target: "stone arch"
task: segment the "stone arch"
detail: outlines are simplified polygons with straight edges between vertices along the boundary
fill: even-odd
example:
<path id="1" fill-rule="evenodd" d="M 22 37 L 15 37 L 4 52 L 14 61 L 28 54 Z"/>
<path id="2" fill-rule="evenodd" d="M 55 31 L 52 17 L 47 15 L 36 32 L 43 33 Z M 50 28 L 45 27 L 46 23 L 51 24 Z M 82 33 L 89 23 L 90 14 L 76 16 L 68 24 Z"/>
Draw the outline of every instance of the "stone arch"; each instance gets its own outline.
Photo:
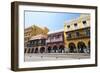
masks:
<path id="1" fill-rule="evenodd" d="M 81 53 L 84 53 L 84 51 L 86 48 L 86 46 L 84 42 L 82 41 L 80 42 L 78 42 L 77 47 L 78 47 L 78 51 Z"/>
<path id="2" fill-rule="evenodd" d="M 31 52 L 31 48 L 29 48 L 28 51 L 29 54 Z"/>
<path id="3" fill-rule="evenodd" d="M 47 51 L 49 53 L 51 53 L 52 49 L 51 46 L 48 46 Z"/>
<path id="4" fill-rule="evenodd" d="M 89 40 L 88 45 L 88 51 L 86 52 L 90 53 L 90 45 L 91 45 Z"/>
<path id="5" fill-rule="evenodd" d="M 69 44 L 69 51 L 70 53 L 74 53 L 76 48 L 75 44 L 72 42 L 70 43 Z"/>
<path id="6" fill-rule="evenodd" d="M 40 53 L 44 53 L 45 51 L 45 47 L 41 47 L 40 49 Z"/>
<path id="7" fill-rule="evenodd" d="M 88 48 L 90 48 L 90 41 L 88 41 Z"/>
<path id="8" fill-rule="evenodd" d="M 24 51 L 24 53 L 27 53 L 27 48 L 25 48 Z"/>
<path id="9" fill-rule="evenodd" d="M 34 48 L 32 48 L 31 53 L 34 53 Z"/>
<path id="10" fill-rule="evenodd" d="M 64 45 L 60 45 L 59 48 L 59 53 L 63 53 L 65 51 L 64 48 L 65 48 Z"/>
<path id="11" fill-rule="evenodd" d="M 54 45 L 53 48 L 54 53 L 57 53 L 58 50 L 57 45 Z"/>
<path id="12" fill-rule="evenodd" d="M 35 48 L 35 49 L 34 53 L 38 53 L 38 48 Z"/>

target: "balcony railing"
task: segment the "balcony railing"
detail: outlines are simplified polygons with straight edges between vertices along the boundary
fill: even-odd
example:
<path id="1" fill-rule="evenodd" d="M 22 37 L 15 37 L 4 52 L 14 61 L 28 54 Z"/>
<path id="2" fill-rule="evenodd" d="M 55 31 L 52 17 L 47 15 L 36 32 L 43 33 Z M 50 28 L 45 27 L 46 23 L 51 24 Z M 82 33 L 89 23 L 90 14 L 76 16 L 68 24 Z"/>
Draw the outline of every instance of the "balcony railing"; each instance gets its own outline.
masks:
<path id="1" fill-rule="evenodd" d="M 63 37 L 59 37 L 61 38 L 55 38 L 46 40 L 47 43 L 52 42 L 56 42 L 63 41 Z"/>
<path id="2" fill-rule="evenodd" d="M 72 37 L 67 37 L 67 40 L 76 39 L 83 38 L 90 37 L 90 34 L 87 35 L 82 33 L 80 34 L 78 35 L 80 36 L 78 36 L 74 34 L 70 36 Z"/>

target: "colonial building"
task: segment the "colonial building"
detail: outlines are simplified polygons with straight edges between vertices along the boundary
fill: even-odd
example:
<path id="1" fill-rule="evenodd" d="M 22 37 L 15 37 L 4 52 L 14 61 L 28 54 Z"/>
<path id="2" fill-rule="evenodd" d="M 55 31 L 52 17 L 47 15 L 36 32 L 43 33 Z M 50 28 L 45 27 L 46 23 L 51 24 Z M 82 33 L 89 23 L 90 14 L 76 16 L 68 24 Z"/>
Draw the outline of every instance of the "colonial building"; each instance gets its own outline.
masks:
<path id="1" fill-rule="evenodd" d="M 64 27 L 65 26 L 64 32 L 66 33 L 66 37 L 64 37 L 65 39 L 66 44 L 65 45 L 67 46 L 65 47 L 69 49 L 69 52 L 73 53 L 78 52 L 79 53 L 83 53 L 88 52 L 89 54 L 90 50 L 90 15 L 88 14 L 83 14 L 81 15 L 80 16 L 80 17 L 70 21 L 66 23 L 65 23 Z"/>
<path id="2" fill-rule="evenodd" d="M 48 36 L 47 41 L 46 39 L 48 53 L 64 53 L 65 52 L 64 39 L 64 31 L 55 31 L 57 32 L 48 33 Z"/>
<path id="3" fill-rule="evenodd" d="M 49 32 L 48 28 L 41 26 L 31 25 L 33 26 L 31 26 L 27 28 L 25 28 L 24 33 L 24 40 L 25 42 L 29 41 L 32 36 L 35 36 L 40 34 L 47 35 L 48 31 Z"/>
<path id="4" fill-rule="evenodd" d="M 46 44 L 46 40 L 48 35 L 47 34 L 49 30 L 48 29 L 48 28 L 42 26 L 38 26 L 34 25 L 30 27 L 29 27 L 24 30 L 24 41 L 25 53 L 32 53 L 30 52 L 34 53 L 33 52 L 35 53 L 42 52 L 44 51 L 39 51 L 41 46 L 46 45 L 45 42 Z M 42 46 L 42 48 L 43 48 L 43 47 Z"/>
<path id="5" fill-rule="evenodd" d="M 48 31 L 49 32 L 48 28 L 35 25 L 32 25 L 32 26 L 25 29 L 24 32 L 24 38 L 25 42 L 29 41 L 32 36 L 35 36 L 39 34 L 47 35 Z"/>
<path id="6" fill-rule="evenodd" d="M 28 42 L 27 47 L 25 47 L 25 53 L 45 53 L 46 51 L 46 42 L 47 36 L 45 35 L 40 34 L 32 37 L 31 38 Z"/>
<path id="7" fill-rule="evenodd" d="M 64 53 L 65 51 L 64 41 L 64 37 L 63 33 L 65 32 L 61 31 L 60 32 L 56 32 L 48 33 L 48 36 L 40 34 L 41 35 L 38 35 L 31 37 L 27 44 L 27 47 L 25 47 L 25 53 Z"/>
<path id="8" fill-rule="evenodd" d="M 60 31 L 56 30 L 58 31 L 53 32 L 49 32 L 49 29 L 45 27 L 42 27 L 34 25 L 30 27 L 25 29 L 24 37 L 25 39 L 25 53 L 90 53 L 90 15 L 88 14 L 81 14 L 80 17 L 73 19 L 68 22 L 65 22 L 64 27 L 64 29 Z"/>

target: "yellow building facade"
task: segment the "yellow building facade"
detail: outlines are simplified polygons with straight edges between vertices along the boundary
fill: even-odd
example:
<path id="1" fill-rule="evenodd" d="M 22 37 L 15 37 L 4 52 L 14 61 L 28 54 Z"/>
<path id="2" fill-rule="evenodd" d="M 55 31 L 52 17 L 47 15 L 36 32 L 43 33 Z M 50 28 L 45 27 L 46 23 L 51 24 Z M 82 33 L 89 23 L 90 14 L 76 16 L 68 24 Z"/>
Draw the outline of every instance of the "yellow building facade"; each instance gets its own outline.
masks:
<path id="1" fill-rule="evenodd" d="M 25 29 L 24 32 L 24 36 L 25 42 L 29 41 L 30 38 L 37 35 L 42 34 L 43 35 L 47 35 L 47 34 L 49 31 L 49 29 L 45 27 L 41 27 L 34 25 L 32 25 L 32 26 Z"/>
<path id="2" fill-rule="evenodd" d="M 65 22 L 64 27 L 64 34 L 65 38 L 64 36 L 65 41 L 65 45 L 67 49 L 68 48 L 70 53 L 71 51 L 72 53 L 77 52 L 82 53 L 86 52 L 90 52 L 90 15 L 88 14 L 81 14 L 79 18 L 74 19 L 68 22 Z"/>

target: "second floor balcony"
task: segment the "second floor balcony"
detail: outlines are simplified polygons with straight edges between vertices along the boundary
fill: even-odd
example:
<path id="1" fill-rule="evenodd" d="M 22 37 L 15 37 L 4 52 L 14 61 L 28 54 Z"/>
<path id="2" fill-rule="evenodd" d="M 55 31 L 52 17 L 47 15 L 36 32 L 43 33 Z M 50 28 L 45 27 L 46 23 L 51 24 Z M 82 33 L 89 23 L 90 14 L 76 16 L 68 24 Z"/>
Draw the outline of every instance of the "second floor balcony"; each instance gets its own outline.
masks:
<path id="1" fill-rule="evenodd" d="M 90 30 L 84 30 L 86 31 L 83 31 L 79 32 L 81 31 L 71 33 L 67 33 L 67 40 L 75 39 L 86 38 L 90 38 Z"/>
<path id="2" fill-rule="evenodd" d="M 45 41 L 48 43 L 52 42 L 56 42 L 63 41 L 63 37 L 62 36 L 58 38 L 54 37 L 55 38 L 49 38 Z"/>

